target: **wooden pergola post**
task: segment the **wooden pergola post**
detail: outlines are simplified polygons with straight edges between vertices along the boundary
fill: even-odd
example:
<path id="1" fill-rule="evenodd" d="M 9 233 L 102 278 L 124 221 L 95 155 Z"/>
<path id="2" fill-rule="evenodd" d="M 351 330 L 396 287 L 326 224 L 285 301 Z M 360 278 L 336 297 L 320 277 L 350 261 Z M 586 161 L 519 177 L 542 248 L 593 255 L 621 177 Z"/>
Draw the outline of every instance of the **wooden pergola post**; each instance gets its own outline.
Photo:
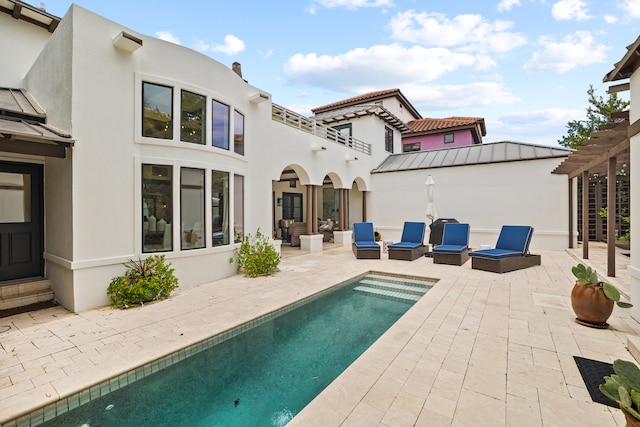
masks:
<path id="1" fill-rule="evenodd" d="M 616 204 L 616 171 L 617 157 L 610 157 L 608 161 L 607 190 L 607 267 L 607 275 L 611 277 L 615 277 L 615 242 Z"/>
<path id="2" fill-rule="evenodd" d="M 589 191 L 589 173 L 587 169 L 582 172 L 582 230 L 583 252 L 583 259 L 589 259 L 589 249 L 588 245 L 589 239 L 589 199 L 588 195 Z"/>

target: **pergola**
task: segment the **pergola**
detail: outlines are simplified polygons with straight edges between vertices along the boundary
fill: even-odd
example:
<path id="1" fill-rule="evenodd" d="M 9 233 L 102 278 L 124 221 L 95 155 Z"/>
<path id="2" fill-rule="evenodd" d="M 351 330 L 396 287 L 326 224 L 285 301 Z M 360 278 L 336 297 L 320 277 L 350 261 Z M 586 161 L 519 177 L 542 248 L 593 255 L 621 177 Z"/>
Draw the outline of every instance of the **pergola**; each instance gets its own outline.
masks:
<path id="1" fill-rule="evenodd" d="M 600 126 L 584 143 L 585 145 L 577 149 L 564 160 L 552 173 L 557 174 L 564 174 L 568 176 L 569 205 L 569 247 L 573 249 L 573 207 L 574 203 L 573 184 L 573 178 L 582 177 L 583 187 L 581 202 L 582 206 L 581 215 L 583 242 L 583 259 L 589 259 L 589 223 L 588 219 L 589 205 L 587 186 L 590 174 L 607 175 L 607 207 L 615 207 L 616 199 L 616 176 L 619 171 L 625 170 L 630 171 L 630 135 L 637 133 L 640 126 L 637 121 L 633 126 L 629 126 L 629 111 L 613 114 L 614 123 Z M 610 213 L 607 217 L 607 275 L 615 278 L 615 213 Z"/>

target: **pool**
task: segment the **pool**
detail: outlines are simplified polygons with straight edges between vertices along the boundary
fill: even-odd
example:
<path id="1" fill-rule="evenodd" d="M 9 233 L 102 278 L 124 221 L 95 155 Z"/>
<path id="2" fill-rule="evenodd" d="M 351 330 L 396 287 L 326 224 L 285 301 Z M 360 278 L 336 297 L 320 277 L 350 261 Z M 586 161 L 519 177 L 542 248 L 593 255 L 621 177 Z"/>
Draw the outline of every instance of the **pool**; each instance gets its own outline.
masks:
<path id="1" fill-rule="evenodd" d="M 30 419 L 31 425 L 58 426 L 135 426 L 154 425 L 225 426 L 283 426 L 308 404 L 409 309 L 434 284 L 435 280 L 370 272 L 223 334 L 169 356 L 73 396 Z"/>

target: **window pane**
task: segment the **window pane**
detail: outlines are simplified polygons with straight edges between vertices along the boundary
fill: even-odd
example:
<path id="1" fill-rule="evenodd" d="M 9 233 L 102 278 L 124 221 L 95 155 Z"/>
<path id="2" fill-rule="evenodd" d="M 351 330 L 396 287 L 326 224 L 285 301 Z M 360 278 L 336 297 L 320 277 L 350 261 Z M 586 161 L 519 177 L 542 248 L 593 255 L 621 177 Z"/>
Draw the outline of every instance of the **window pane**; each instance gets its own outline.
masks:
<path id="1" fill-rule="evenodd" d="M 153 252 L 168 251 L 172 250 L 172 214 L 173 210 L 172 203 L 172 167 L 161 165 L 142 165 L 143 185 L 142 192 L 143 234 L 142 238 L 143 244 L 143 252 Z"/>
<path id="2" fill-rule="evenodd" d="M 234 175 L 234 242 L 238 243 L 242 241 L 244 237 L 244 177 L 240 175 Z"/>
<path id="3" fill-rule="evenodd" d="M 143 117 L 142 136 L 149 137 L 167 139 L 173 139 L 173 134 L 172 105 L 173 89 L 169 87 L 143 82 Z"/>
<path id="4" fill-rule="evenodd" d="M 234 149 L 235 153 L 239 154 L 244 155 L 244 115 L 234 110 Z"/>
<path id="5" fill-rule="evenodd" d="M 230 107 L 214 100 L 212 103 L 212 144 L 213 146 L 229 150 L 230 114 Z"/>
<path id="6" fill-rule="evenodd" d="M 27 174 L 0 172 L 0 200 L 4 203 L 0 203 L 0 223 L 26 223 L 31 222 L 31 176 Z"/>
<path id="7" fill-rule="evenodd" d="M 205 144 L 206 97 L 201 95 L 182 90 L 181 102 L 181 141 L 190 142 L 200 144 Z"/>
<path id="8" fill-rule="evenodd" d="M 205 189 L 204 185 L 205 175 L 205 171 L 200 169 L 181 168 L 181 249 L 188 249 L 201 248 L 205 247 L 204 230 L 204 223 L 205 209 L 204 205 L 205 195 Z"/>
<path id="9" fill-rule="evenodd" d="M 229 219 L 228 215 L 229 211 L 229 172 L 212 171 L 212 179 L 211 183 L 212 189 L 212 246 L 229 245 Z"/>
<path id="10" fill-rule="evenodd" d="M 444 135 L 444 142 L 447 143 L 453 143 L 454 141 L 454 135 L 453 133 L 449 133 Z"/>
<path id="11" fill-rule="evenodd" d="M 387 127 L 385 127 L 385 150 L 388 152 L 393 153 L 393 130 Z"/>

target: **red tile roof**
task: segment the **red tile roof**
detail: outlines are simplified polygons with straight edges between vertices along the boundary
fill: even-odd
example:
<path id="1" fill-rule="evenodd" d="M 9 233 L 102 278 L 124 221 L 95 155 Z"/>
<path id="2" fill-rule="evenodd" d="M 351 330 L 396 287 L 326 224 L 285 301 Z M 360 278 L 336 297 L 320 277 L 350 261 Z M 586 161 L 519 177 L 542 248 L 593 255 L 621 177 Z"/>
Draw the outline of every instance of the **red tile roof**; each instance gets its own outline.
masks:
<path id="1" fill-rule="evenodd" d="M 413 130 L 415 132 L 423 132 L 438 131 L 455 128 L 465 128 L 472 127 L 479 125 L 484 129 L 484 118 L 468 117 L 462 117 L 452 116 L 452 117 L 437 119 L 439 118 L 425 118 L 411 121 L 407 123 Z"/>

